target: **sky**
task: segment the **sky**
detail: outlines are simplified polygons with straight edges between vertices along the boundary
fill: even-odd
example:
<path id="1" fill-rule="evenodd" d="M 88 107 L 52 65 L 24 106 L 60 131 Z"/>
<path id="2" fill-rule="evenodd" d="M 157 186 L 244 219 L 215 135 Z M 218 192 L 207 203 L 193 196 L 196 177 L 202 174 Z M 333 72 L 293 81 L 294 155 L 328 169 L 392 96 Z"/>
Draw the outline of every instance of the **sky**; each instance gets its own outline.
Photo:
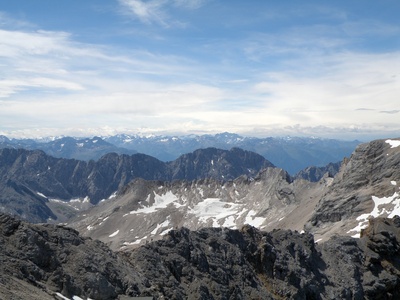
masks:
<path id="1" fill-rule="evenodd" d="M 290 0 L 228 0 L 34 0 L 0 0 L 0 134 L 12 137 L 38 137 L 64 135 L 78 136 L 111 135 L 120 133 L 168 135 L 209 134 L 229 132 L 258 137 L 281 136 L 311 136 L 329 138 L 367 140 L 400 136 L 400 0 L 310 0 L 306 1 Z"/>

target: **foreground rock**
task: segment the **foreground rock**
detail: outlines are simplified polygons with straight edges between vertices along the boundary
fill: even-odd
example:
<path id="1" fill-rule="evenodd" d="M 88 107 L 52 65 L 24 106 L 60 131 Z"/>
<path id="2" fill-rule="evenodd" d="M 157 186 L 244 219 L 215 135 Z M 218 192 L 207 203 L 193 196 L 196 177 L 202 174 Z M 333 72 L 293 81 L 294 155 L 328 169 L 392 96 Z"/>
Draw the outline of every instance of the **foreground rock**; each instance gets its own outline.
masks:
<path id="1" fill-rule="evenodd" d="M 34 225 L 17 220 L 5 215 L 0 215 L 0 299 L 46 299 L 78 296 L 82 298 L 103 299 L 117 299 L 123 295 L 132 296 L 152 296 L 157 299 L 400 299 L 400 216 L 389 219 L 380 218 L 372 220 L 359 239 L 338 236 L 320 245 L 315 243 L 312 235 L 285 230 L 277 230 L 267 233 L 246 225 L 240 230 L 231 230 L 224 228 L 209 228 L 193 231 L 184 228 L 169 232 L 163 239 L 129 251 L 116 253 L 100 242 L 80 237 L 77 232 L 71 229 L 52 225 Z"/>
<path id="2" fill-rule="evenodd" d="M 58 293 L 70 298 L 74 296 L 89 297 L 93 299 L 115 299 L 120 294 L 138 295 L 139 289 L 143 289 L 143 278 L 134 270 L 130 264 L 99 241 L 83 238 L 73 229 L 50 225 L 37 225 L 26 223 L 5 215 L 0 215 L 0 261 L 2 267 L 0 273 L 0 299 L 46 299 L 43 295 L 49 296 Z M 26 285 L 31 285 L 31 289 L 26 289 Z"/>

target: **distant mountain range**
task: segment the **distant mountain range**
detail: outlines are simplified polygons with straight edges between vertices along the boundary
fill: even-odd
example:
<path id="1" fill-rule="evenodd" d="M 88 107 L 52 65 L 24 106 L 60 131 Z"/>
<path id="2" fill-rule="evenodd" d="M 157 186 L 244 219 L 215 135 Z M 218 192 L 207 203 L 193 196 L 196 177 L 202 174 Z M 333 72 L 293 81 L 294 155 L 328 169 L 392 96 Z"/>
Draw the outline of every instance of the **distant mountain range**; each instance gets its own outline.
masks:
<path id="1" fill-rule="evenodd" d="M 150 136 L 146 137 L 135 135 L 118 135 L 106 137 L 78 138 L 66 137 L 36 140 L 28 139 L 9 139 L 4 136 L 0 136 L 0 147 L 22 148 L 30 150 L 42 150 L 51 156 L 63 158 L 72 158 L 80 160 L 97 160 L 102 156 L 108 153 L 127 154 L 144 153 L 165 162 L 174 160 L 184 154 L 200 149 L 212 147 L 220 149 L 229 150 L 234 147 L 258 153 L 278 167 L 282 168 L 293 175 L 308 167 L 323 167 L 330 163 L 341 162 L 344 157 L 348 157 L 360 142 L 356 141 L 345 141 L 329 139 L 292 137 L 280 138 L 269 137 L 265 138 L 243 137 L 239 135 L 230 133 L 223 133 L 214 135 L 165 136 Z"/>

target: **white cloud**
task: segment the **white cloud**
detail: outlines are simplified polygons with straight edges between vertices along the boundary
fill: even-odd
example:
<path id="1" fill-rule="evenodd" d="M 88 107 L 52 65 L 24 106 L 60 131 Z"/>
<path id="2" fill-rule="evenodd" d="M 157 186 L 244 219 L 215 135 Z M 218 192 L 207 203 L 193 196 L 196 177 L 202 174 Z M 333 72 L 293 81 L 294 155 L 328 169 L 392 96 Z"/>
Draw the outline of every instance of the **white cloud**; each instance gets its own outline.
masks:
<path id="1" fill-rule="evenodd" d="M 125 8 L 129 10 L 128 14 L 134 16 L 144 23 L 158 23 L 162 25 L 166 25 L 166 19 L 167 17 L 162 8 L 166 2 L 165 0 L 154 0 L 146 2 L 139 0 L 119 0 L 119 3 Z"/>
<path id="2" fill-rule="evenodd" d="M 324 136 L 360 136 L 370 134 L 392 133 L 399 129 L 398 114 L 400 56 L 400 52 L 367 53 L 345 48 L 352 42 L 343 38 L 335 26 L 304 26 L 273 34 L 255 33 L 242 38 L 230 40 L 218 39 L 198 45 L 191 45 L 194 55 L 182 52 L 172 55 L 160 48 L 153 51 L 76 42 L 75 36 L 67 32 L 35 30 L 0 30 L 0 129 L 11 135 L 36 135 L 78 133 L 85 135 L 129 130 L 164 133 L 191 133 L 228 131 L 260 135 L 301 134 Z M 169 26 L 172 21 L 169 9 L 198 9 L 205 1 L 147 1 L 119 0 L 120 4 L 142 22 Z M 351 31 L 359 36 L 365 34 L 355 25 Z"/>

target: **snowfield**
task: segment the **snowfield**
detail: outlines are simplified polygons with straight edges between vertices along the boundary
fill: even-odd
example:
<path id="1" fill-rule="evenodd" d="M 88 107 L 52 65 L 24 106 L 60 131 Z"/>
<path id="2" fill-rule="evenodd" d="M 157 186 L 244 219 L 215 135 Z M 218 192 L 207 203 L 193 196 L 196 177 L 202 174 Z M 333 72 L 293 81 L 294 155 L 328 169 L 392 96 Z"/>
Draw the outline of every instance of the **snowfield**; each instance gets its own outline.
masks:
<path id="1" fill-rule="evenodd" d="M 178 198 L 170 191 L 165 194 L 161 196 L 157 194 L 155 195 L 154 204 L 150 206 L 144 207 L 140 209 L 136 210 L 130 212 L 131 216 L 132 214 L 136 214 L 145 213 L 143 214 L 153 213 L 161 209 L 163 209 L 167 207 L 167 206 L 171 204 L 175 205 L 175 207 L 180 207 L 181 205 L 177 202 Z M 148 195 L 147 200 L 146 198 L 145 202 L 149 203 L 151 195 Z"/>

